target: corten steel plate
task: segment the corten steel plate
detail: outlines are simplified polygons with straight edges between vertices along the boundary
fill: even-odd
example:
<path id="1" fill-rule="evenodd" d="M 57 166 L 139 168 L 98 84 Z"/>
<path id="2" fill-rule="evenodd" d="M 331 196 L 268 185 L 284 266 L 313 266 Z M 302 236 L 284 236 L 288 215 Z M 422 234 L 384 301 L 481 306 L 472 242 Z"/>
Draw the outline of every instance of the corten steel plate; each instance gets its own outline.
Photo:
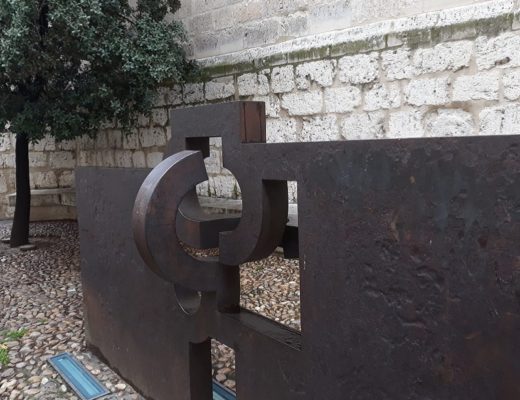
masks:
<path id="1" fill-rule="evenodd" d="M 376 400 L 519 400 L 520 391 L 520 137 L 514 136 L 273 144 L 265 144 L 265 121 L 263 104 L 238 102 L 172 111 L 173 136 L 163 162 L 153 171 L 130 169 L 79 168 L 77 174 L 82 260 L 88 339 L 119 372 L 152 399 L 207 400 L 211 398 L 210 337 L 235 349 L 237 361 L 237 397 L 241 400 L 279 399 Z M 298 239 L 301 280 L 302 333 L 296 332 L 238 307 L 238 264 L 268 256 L 288 236 Z M 196 184 L 206 179 L 201 156 L 208 154 L 208 137 L 222 136 L 224 165 L 237 177 L 244 198 L 241 220 L 206 218 L 200 210 L 193 191 Z M 298 234 L 287 235 L 287 181 L 298 181 Z M 178 241 L 200 248 L 219 245 L 219 257 L 201 260 L 186 255 Z"/>

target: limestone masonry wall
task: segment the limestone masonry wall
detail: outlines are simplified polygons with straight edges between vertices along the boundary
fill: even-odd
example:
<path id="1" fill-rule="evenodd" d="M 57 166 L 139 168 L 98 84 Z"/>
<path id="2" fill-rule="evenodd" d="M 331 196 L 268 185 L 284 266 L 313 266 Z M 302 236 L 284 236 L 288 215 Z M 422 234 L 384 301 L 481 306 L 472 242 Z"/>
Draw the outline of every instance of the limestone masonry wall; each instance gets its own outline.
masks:
<path id="1" fill-rule="evenodd" d="M 486 2 L 483 0 L 315 0 L 183 0 L 182 6 L 177 15 L 185 24 L 192 45 L 193 57 L 200 58 L 223 54 L 286 41 L 296 38 L 365 24 L 381 20 L 413 15 L 446 8 Z"/>
<path id="2" fill-rule="evenodd" d="M 170 137 L 168 110 L 172 108 L 235 100 L 265 101 L 267 106 L 267 138 L 270 142 L 318 141 L 443 136 L 491 135 L 520 134 L 520 4 L 514 1 L 492 1 L 460 8 L 373 23 L 362 27 L 310 36 L 280 43 L 213 57 L 201 60 L 210 78 L 206 81 L 161 89 L 156 109 L 150 117 L 142 116 L 133 134 L 126 137 L 114 126 L 105 127 L 96 140 L 85 138 L 73 142 L 55 143 L 51 138 L 31 147 L 31 180 L 34 188 L 70 187 L 74 185 L 73 169 L 77 166 L 152 167 L 160 162 L 165 143 Z M 218 140 L 212 140 L 211 158 L 206 160 L 210 180 L 198 188 L 200 194 L 232 198 L 240 198 L 240 190 L 229 171 L 223 169 Z M 12 215 L 13 209 L 8 205 L 7 194 L 14 192 L 14 139 L 5 135 L 0 141 L 0 217 Z M 291 185 L 291 201 L 297 201 L 295 186 Z"/>

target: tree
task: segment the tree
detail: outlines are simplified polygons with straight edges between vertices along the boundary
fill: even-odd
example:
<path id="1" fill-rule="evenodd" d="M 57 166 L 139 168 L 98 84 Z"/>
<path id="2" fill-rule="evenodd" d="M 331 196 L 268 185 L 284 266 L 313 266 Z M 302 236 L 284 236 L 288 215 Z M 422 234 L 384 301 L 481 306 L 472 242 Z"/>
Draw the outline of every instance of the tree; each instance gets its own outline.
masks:
<path id="1" fill-rule="evenodd" d="M 59 140 L 67 140 L 84 135 L 95 136 L 101 124 L 115 120 L 127 133 L 140 113 L 147 113 L 153 106 L 158 87 L 168 82 L 182 82 L 197 70 L 195 64 L 186 59 L 184 48 L 186 38 L 181 23 L 167 20 L 166 15 L 179 9 L 179 0 L 138 0 L 136 6 L 130 6 L 127 0 L 0 0 L 0 128 L 7 126 L 16 136 L 16 206 L 10 242 L 12 247 L 27 244 L 29 237 L 30 197 L 29 166 L 29 144 L 50 135 Z"/>

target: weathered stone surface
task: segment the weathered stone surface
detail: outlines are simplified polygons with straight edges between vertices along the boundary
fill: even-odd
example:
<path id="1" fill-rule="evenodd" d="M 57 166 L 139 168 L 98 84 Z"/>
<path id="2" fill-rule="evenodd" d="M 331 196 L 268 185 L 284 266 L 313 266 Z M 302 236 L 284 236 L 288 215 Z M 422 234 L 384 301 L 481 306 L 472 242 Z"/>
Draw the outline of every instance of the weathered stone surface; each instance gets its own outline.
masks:
<path id="1" fill-rule="evenodd" d="M 4 133 L 0 133 L 0 152 L 9 151 L 11 150 L 11 135 Z"/>
<path id="2" fill-rule="evenodd" d="M 296 67 L 296 85 L 298 89 L 309 89 L 312 83 L 314 82 L 322 87 L 327 87 L 333 85 L 335 74 L 335 61 L 329 60 L 324 60 L 322 61 L 318 61 L 301 64 Z"/>
<path id="3" fill-rule="evenodd" d="M 6 178 L 2 175 L 0 175 L 0 193 L 6 193 L 8 190 L 7 182 Z"/>
<path id="4" fill-rule="evenodd" d="M 152 114 L 151 117 L 152 121 L 152 125 L 157 126 L 166 126 L 168 122 L 168 114 L 166 109 L 162 108 L 159 108 L 152 110 Z"/>
<path id="5" fill-rule="evenodd" d="M 326 115 L 310 118 L 304 118 L 303 123 L 303 127 L 301 135 L 301 141 L 308 142 L 339 140 L 339 128 L 336 116 L 332 115 Z"/>
<path id="6" fill-rule="evenodd" d="M 4 154 L 0 154 L 0 168 L 6 168 L 4 169 L 10 168 L 14 168 L 15 166 L 15 157 L 14 153 L 2 153 Z"/>
<path id="7" fill-rule="evenodd" d="M 286 94 L 282 98 L 282 108 L 286 109 L 290 116 L 319 114 L 323 108 L 323 96 L 321 91 L 316 90 L 312 91 Z"/>
<path id="8" fill-rule="evenodd" d="M 29 150 L 34 151 L 52 151 L 56 150 L 56 142 L 54 138 L 49 136 L 46 136 L 46 137 L 42 139 L 35 143 L 31 143 L 29 146 Z"/>
<path id="9" fill-rule="evenodd" d="M 361 104 L 361 91 L 357 87 L 351 86 L 346 86 L 344 87 L 327 88 L 324 93 L 325 112 L 330 113 L 343 113 L 352 111 Z"/>
<path id="10" fill-rule="evenodd" d="M 520 66 L 520 36 L 518 33 L 508 32 L 494 38 L 480 37 L 476 40 L 477 64 L 479 70 L 484 70 L 496 67 L 502 68 L 505 67 L 515 67 Z"/>
<path id="11" fill-rule="evenodd" d="M 123 138 L 122 145 L 123 149 L 131 150 L 135 150 L 139 148 L 140 145 L 139 140 L 139 134 L 137 130 L 132 133 L 124 136 Z"/>
<path id="12" fill-rule="evenodd" d="M 205 88 L 206 93 L 205 95 L 207 100 L 213 100 L 226 99 L 235 96 L 235 88 L 233 76 L 229 78 L 220 78 L 206 83 Z"/>
<path id="13" fill-rule="evenodd" d="M 265 95 L 269 94 L 269 83 L 266 75 L 262 74 L 253 73 L 250 73 L 239 76 L 237 79 L 238 92 L 240 96 Z"/>
<path id="14" fill-rule="evenodd" d="M 58 186 L 61 187 L 74 187 L 75 182 L 74 175 L 73 171 L 64 171 L 59 175 L 58 182 Z"/>
<path id="15" fill-rule="evenodd" d="M 424 131 L 422 123 L 423 113 L 417 110 L 411 111 L 402 111 L 390 113 L 388 137 L 395 138 L 399 138 L 424 137 Z"/>
<path id="16" fill-rule="evenodd" d="M 449 102 L 449 86 L 450 82 L 448 77 L 443 78 L 421 79 L 412 80 L 405 89 L 405 97 L 407 103 L 415 106 L 430 105 L 441 105 Z"/>
<path id="17" fill-rule="evenodd" d="M 456 79 L 453 86 L 453 101 L 489 100 L 498 100 L 499 94 L 499 75 L 498 71 L 494 71 L 490 72 L 485 72 L 474 75 L 462 76 Z"/>
<path id="18" fill-rule="evenodd" d="M 379 72 L 378 59 L 378 53 L 372 53 L 370 54 L 362 54 L 353 56 L 349 56 L 341 58 L 338 65 L 339 71 L 339 80 L 344 83 L 357 84 L 369 83 L 375 81 L 378 77 Z"/>
<path id="19" fill-rule="evenodd" d="M 114 158 L 115 164 L 117 167 L 124 168 L 128 168 L 132 167 L 132 152 L 128 150 L 116 150 L 114 153 Z"/>
<path id="20" fill-rule="evenodd" d="M 77 142 L 76 140 L 64 140 L 57 142 L 56 145 L 59 150 L 71 151 L 76 150 Z"/>
<path id="21" fill-rule="evenodd" d="M 271 76 L 271 89 L 273 93 L 285 93 L 290 92 L 294 89 L 295 85 L 294 78 L 294 68 L 291 64 L 290 66 L 279 67 L 273 68 Z"/>
<path id="22" fill-rule="evenodd" d="M 75 156 L 73 152 L 58 151 L 60 152 L 51 152 L 49 156 L 49 164 L 51 168 L 74 168 L 76 164 Z"/>
<path id="23" fill-rule="evenodd" d="M 57 180 L 54 171 L 38 172 L 31 172 L 31 188 L 53 188 L 57 187 Z"/>
<path id="24" fill-rule="evenodd" d="M 133 167 L 138 168 L 142 168 L 146 167 L 146 157 L 144 152 L 142 151 L 135 151 L 132 155 L 132 159 Z"/>
<path id="25" fill-rule="evenodd" d="M 298 125 L 296 120 L 292 118 L 286 118 L 274 119 L 268 118 L 266 124 L 266 138 L 268 143 L 294 142 L 298 142 L 297 131 L 297 127 Z"/>
<path id="26" fill-rule="evenodd" d="M 165 96 L 165 102 L 167 105 L 171 105 L 173 106 L 181 104 L 183 100 L 182 87 L 181 85 L 175 85 L 171 88 L 166 91 Z"/>
<path id="27" fill-rule="evenodd" d="M 95 163 L 95 157 L 93 152 L 91 151 L 80 151 L 78 154 L 78 160 L 77 158 L 78 166 L 83 166 L 94 165 Z"/>
<path id="28" fill-rule="evenodd" d="M 153 128 L 144 128 L 139 130 L 139 137 L 141 145 L 144 148 L 152 147 L 157 146 L 164 146 L 166 143 L 166 138 L 164 129 L 159 127 Z"/>
<path id="29" fill-rule="evenodd" d="M 371 113 L 358 113 L 348 116 L 343 122 L 341 132 L 342 137 L 348 140 L 370 139 L 383 138 L 385 134 L 384 122 L 385 114 L 384 112 L 373 112 Z"/>
<path id="30" fill-rule="evenodd" d="M 513 70 L 504 71 L 503 79 L 504 91 L 504 97 L 509 100 L 518 100 L 520 97 L 520 69 L 515 69 Z"/>
<path id="31" fill-rule="evenodd" d="M 410 49 L 404 48 L 398 48 L 400 49 L 391 50 L 382 52 L 382 67 L 387 79 L 392 80 L 411 79 L 414 75 L 414 68 L 411 61 L 411 53 Z"/>
<path id="32" fill-rule="evenodd" d="M 398 108 L 401 104 L 401 94 L 399 86 L 397 83 L 390 83 L 386 84 L 377 84 L 365 93 L 365 102 L 364 111 L 376 111 L 382 109 Z"/>
<path id="33" fill-rule="evenodd" d="M 510 104 L 510 105 L 487 108 L 481 111 L 479 116 L 480 120 L 480 135 L 516 135 L 520 134 L 520 106 L 515 104 Z"/>
<path id="34" fill-rule="evenodd" d="M 185 84 L 183 90 L 183 99 L 186 104 L 196 103 L 204 101 L 204 85 L 201 83 L 191 83 L 189 84 Z"/>
<path id="35" fill-rule="evenodd" d="M 47 161 L 48 153 L 46 152 L 30 152 L 29 155 L 29 166 L 32 167 L 45 167 L 48 165 Z"/>
<path id="36" fill-rule="evenodd" d="M 417 74 L 425 74 L 429 73 L 447 71 L 447 70 L 456 71 L 469 66 L 473 50 L 473 42 L 469 41 L 460 41 L 458 42 L 453 42 L 443 43 L 431 48 L 418 49 L 415 53 L 413 60 Z"/>
<path id="37" fill-rule="evenodd" d="M 436 137 L 451 136 L 468 136 L 475 134 L 475 130 L 473 116 L 469 113 L 465 111 L 457 109 L 442 109 L 431 113 L 425 117 L 425 126 L 426 136 Z"/>

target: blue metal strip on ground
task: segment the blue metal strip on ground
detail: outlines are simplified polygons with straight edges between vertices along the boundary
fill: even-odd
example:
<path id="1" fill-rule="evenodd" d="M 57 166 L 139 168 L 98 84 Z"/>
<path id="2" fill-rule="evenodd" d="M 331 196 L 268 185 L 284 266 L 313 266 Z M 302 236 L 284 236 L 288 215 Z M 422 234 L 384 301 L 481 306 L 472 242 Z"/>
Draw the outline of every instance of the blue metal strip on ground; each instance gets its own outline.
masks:
<path id="1" fill-rule="evenodd" d="M 110 393 L 90 372 L 86 370 L 84 366 L 71 355 L 67 353 L 64 353 L 50 358 L 49 362 L 82 400 L 92 400 L 97 399 Z"/>
<path id="2" fill-rule="evenodd" d="M 82 400 L 94 400 L 111 393 L 78 361 L 72 355 L 64 353 L 50 358 L 49 362 L 53 367 L 63 378 Z M 236 395 L 214 380 L 213 385 L 213 400 L 236 400 Z"/>
<path id="3" fill-rule="evenodd" d="M 218 382 L 214 381 L 213 384 L 213 400 L 236 400 L 236 396 L 234 393 L 218 383 Z"/>

